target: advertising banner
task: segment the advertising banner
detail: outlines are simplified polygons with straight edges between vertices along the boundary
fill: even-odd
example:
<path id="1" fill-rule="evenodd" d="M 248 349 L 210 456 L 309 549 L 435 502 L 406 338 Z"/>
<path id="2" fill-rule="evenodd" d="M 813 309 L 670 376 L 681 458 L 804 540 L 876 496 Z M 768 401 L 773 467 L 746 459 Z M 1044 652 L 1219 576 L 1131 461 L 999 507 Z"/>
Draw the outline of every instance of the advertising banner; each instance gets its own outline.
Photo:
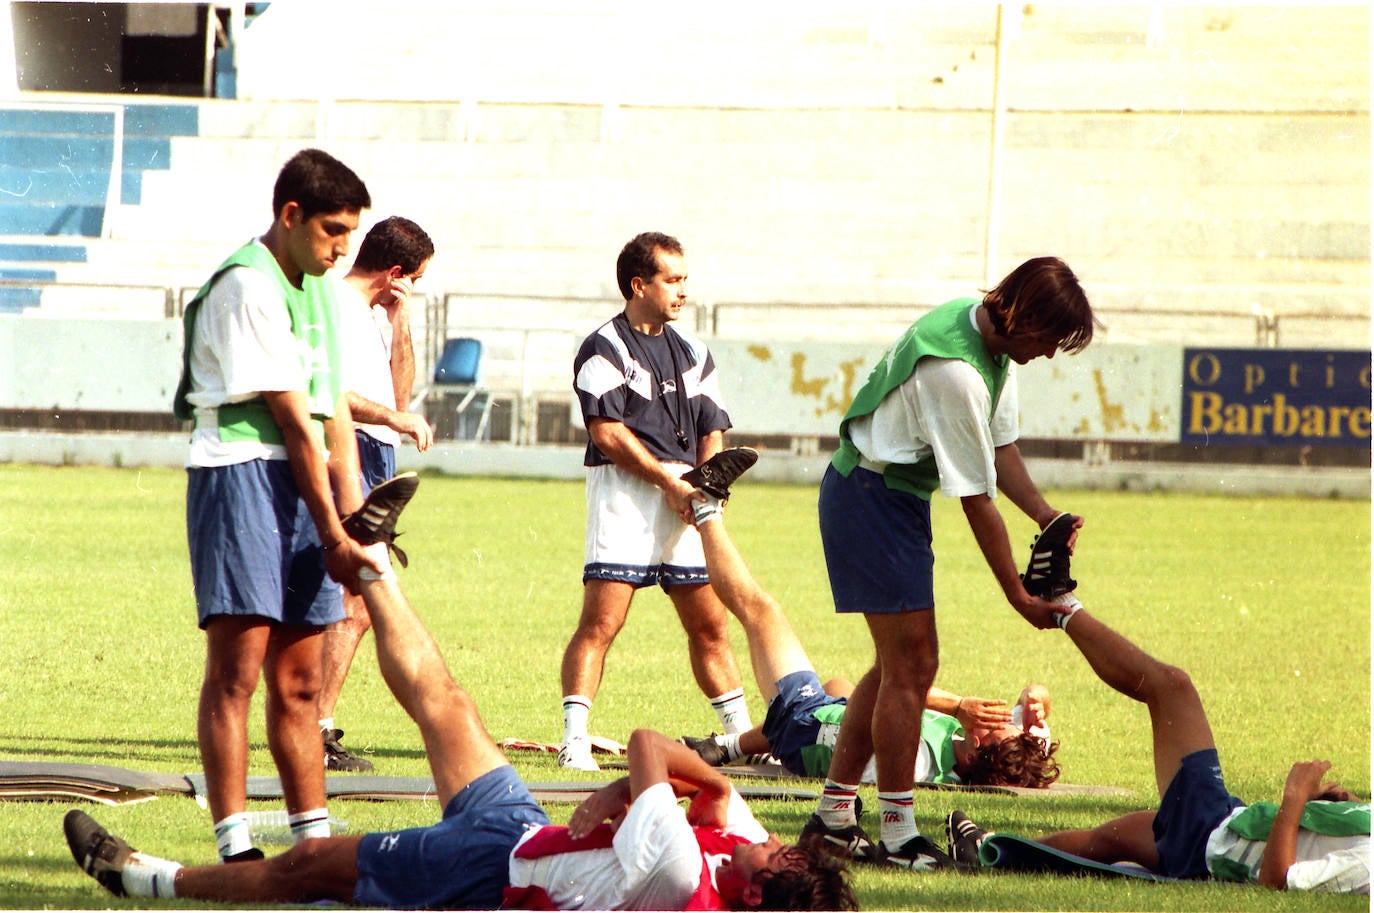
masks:
<path id="1" fill-rule="evenodd" d="M 1314 446 L 1369 447 L 1371 430 L 1371 359 L 1369 351 L 1254 349 L 1184 349 L 1180 442 L 1199 445 L 1220 444 L 1275 446 Z"/>

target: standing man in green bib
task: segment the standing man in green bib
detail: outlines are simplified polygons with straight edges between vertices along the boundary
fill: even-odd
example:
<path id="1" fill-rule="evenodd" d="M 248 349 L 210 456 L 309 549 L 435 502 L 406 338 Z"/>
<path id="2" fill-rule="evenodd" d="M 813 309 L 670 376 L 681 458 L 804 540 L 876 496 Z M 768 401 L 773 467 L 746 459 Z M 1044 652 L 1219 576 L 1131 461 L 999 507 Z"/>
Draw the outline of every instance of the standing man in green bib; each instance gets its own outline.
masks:
<path id="1" fill-rule="evenodd" d="M 334 304 L 324 274 L 348 253 L 350 236 L 371 199 L 365 185 L 347 166 L 320 150 L 307 149 L 293 156 L 280 171 L 273 190 L 273 221 L 267 232 L 230 255 L 186 308 L 182 377 L 174 407 L 177 417 L 194 422 L 188 458 L 187 530 L 198 621 L 207 638 L 207 658 L 199 702 L 197 732 L 219 855 L 228 862 L 263 857 L 252 844 L 246 812 L 249 705 L 260 676 L 266 681 L 266 734 L 296 840 L 330 835 L 325 797 L 323 748 L 316 722 L 325 627 L 343 618 L 340 583 L 354 585 L 360 568 L 380 569 L 345 532 L 340 517 L 362 504 L 353 426 L 340 378 Z"/>
<path id="2" fill-rule="evenodd" d="M 1063 607 L 1027 591 L 1012 555 L 1007 529 L 994 501 L 999 490 L 1044 530 L 1059 516 L 1032 482 L 1017 448 L 1018 425 L 1016 379 L 1011 364 L 1083 349 L 1091 341 L 1095 322 L 1088 300 L 1072 271 L 1058 258 L 1044 257 L 1026 261 L 983 297 L 955 299 L 922 316 L 884 355 L 854 399 L 840 425 L 840 445 L 822 481 L 819 498 L 820 532 L 837 613 L 862 613 L 876 647 L 876 661 L 855 688 L 842 722 L 819 806 L 804 830 L 866 860 L 918 870 L 950 866 L 950 858 L 919 832 L 914 820 L 912 774 L 926 700 L 938 667 L 929 500 L 935 491 L 960 499 L 970 527 L 1009 603 L 1036 628 L 1050 628 Z M 857 824 L 855 797 L 869 756 L 875 758 L 881 833 L 876 845 Z M 1054 524 L 1070 548 L 1081 519 L 1066 517 Z"/>

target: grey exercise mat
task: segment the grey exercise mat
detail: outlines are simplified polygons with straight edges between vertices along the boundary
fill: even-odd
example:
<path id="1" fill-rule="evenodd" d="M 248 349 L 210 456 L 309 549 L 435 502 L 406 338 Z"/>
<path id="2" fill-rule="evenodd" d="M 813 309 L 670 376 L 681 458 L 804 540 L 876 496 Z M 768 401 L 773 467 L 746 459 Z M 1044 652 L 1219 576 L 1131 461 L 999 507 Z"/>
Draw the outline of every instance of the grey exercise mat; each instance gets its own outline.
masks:
<path id="1" fill-rule="evenodd" d="M 163 795 L 194 795 L 194 786 L 185 775 L 140 771 L 106 765 L 48 762 L 0 761 L 0 800 L 50 800 L 62 798 L 78 798 L 113 805 L 144 801 Z"/>

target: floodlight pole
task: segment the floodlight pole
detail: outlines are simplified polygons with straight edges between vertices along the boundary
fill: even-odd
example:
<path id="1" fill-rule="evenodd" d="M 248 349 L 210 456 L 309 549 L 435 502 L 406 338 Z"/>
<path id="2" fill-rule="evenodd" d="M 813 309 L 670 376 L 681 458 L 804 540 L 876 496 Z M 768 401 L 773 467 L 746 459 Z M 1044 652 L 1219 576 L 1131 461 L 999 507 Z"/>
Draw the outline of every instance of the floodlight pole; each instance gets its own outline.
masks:
<path id="1" fill-rule="evenodd" d="M 1007 46 L 1007 30 L 1003 27 L 1004 5 L 999 3 L 996 8 L 996 45 L 993 76 L 992 120 L 988 190 L 985 226 L 984 287 L 990 289 L 997 283 L 996 275 L 1001 218 L 1002 153 L 1005 115 L 1005 104 L 1003 94 L 1002 63 Z"/>

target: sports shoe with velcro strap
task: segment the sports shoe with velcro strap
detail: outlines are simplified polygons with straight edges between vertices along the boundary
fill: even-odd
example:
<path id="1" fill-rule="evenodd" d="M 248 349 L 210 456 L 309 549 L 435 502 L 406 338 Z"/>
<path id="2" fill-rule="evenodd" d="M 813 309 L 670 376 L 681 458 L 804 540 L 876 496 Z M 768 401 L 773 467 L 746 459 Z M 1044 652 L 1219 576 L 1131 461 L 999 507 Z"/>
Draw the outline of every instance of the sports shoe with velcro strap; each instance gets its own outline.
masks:
<path id="1" fill-rule="evenodd" d="M 946 832 L 950 855 L 958 864 L 970 866 L 980 866 L 981 862 L 979 850 L 987 833 L 961 811 L 953 810 L 946 819 Z"/>
<path id="2" fill-rule="evenodd" d="M 744 446 L 722 450 L 703 463 L 684 474 L 681 478 L 698 489 L 722 501 L 728 500 L 730 485 L 756 463 L 759 455 L 756 450 Z"/>
<path id="3" fill-rule="evenodd" d="M 813 813 L 804 826 L 799 835 L 798 842 L 809 841 L 817 841 L 833 853 L 853 859 L 858 862 L 871 862 L 878 861 L 878 848 L 860 825 L 856 823 L 839 829 L 828 827 L 818 814 Z"/>
<path id="4" fill-rule="evenodd" d="M 1078 517 L 1066 512 L 1055 517 L 1032 542 L 1032 556 L 1021 579 L 1027 592 L 1042 599 L 1050 599 L 1074 590 L 1078 584 L 1070 576 L 1070 556 L 1068 543 L 1074 531 Z"/>
<path id="5" fill-rule="evenodd" d="M 878 861 L 883 864 L 908 869 L 914 871 L 929 871 L 956 867 L 955 861 L 932 841 L 923 835 L 918 834 L 906 841 L 897 849 L 890 849 L 880 840 L 877 846 Z"/>
<path id="6" fill-rule="evenodd" d="M 122 839 L 111 834 L 86 813 L 78 809 L 71 809 L 64 818 L 63 829 L 70 850 L 78 866 L 107 890 L 117 896 L 126 896 L 122 878 L 123 870 L 135 850 Z"/>
<path id="7" fill-rule="evenodd" d="M 326 769 L 332 771 L 362 773 L 374 770 L 374 766 L 371 761 L 354 755 L 341 745 L 340 741 L 345 733 L 340 729 L 321 729 L 322 734 Z"/>
<path id="8" fill-rule="evenodd" d="M 373 488 L 360 508 L 342 519 L 343 529 L 352 538 L 364 546 L 385 541 L 402 567 L 408 567 L 408 561 L 404 552 L 395 545 L 395 540 L 399 534 L 394 531 L 400 514 L 418 488 L 419 478 L 415 472 L 405 472 L 385 481 Z"/>
<path id="9" fill-rule="evenodd" d="M 728 753 L 724 747 L 717 742 L 714 736 L 699 738 L 683 735 L 679 741 L 698 755 L 707 764 L 714 767 L 719 767 L 728 763 Z"/>

